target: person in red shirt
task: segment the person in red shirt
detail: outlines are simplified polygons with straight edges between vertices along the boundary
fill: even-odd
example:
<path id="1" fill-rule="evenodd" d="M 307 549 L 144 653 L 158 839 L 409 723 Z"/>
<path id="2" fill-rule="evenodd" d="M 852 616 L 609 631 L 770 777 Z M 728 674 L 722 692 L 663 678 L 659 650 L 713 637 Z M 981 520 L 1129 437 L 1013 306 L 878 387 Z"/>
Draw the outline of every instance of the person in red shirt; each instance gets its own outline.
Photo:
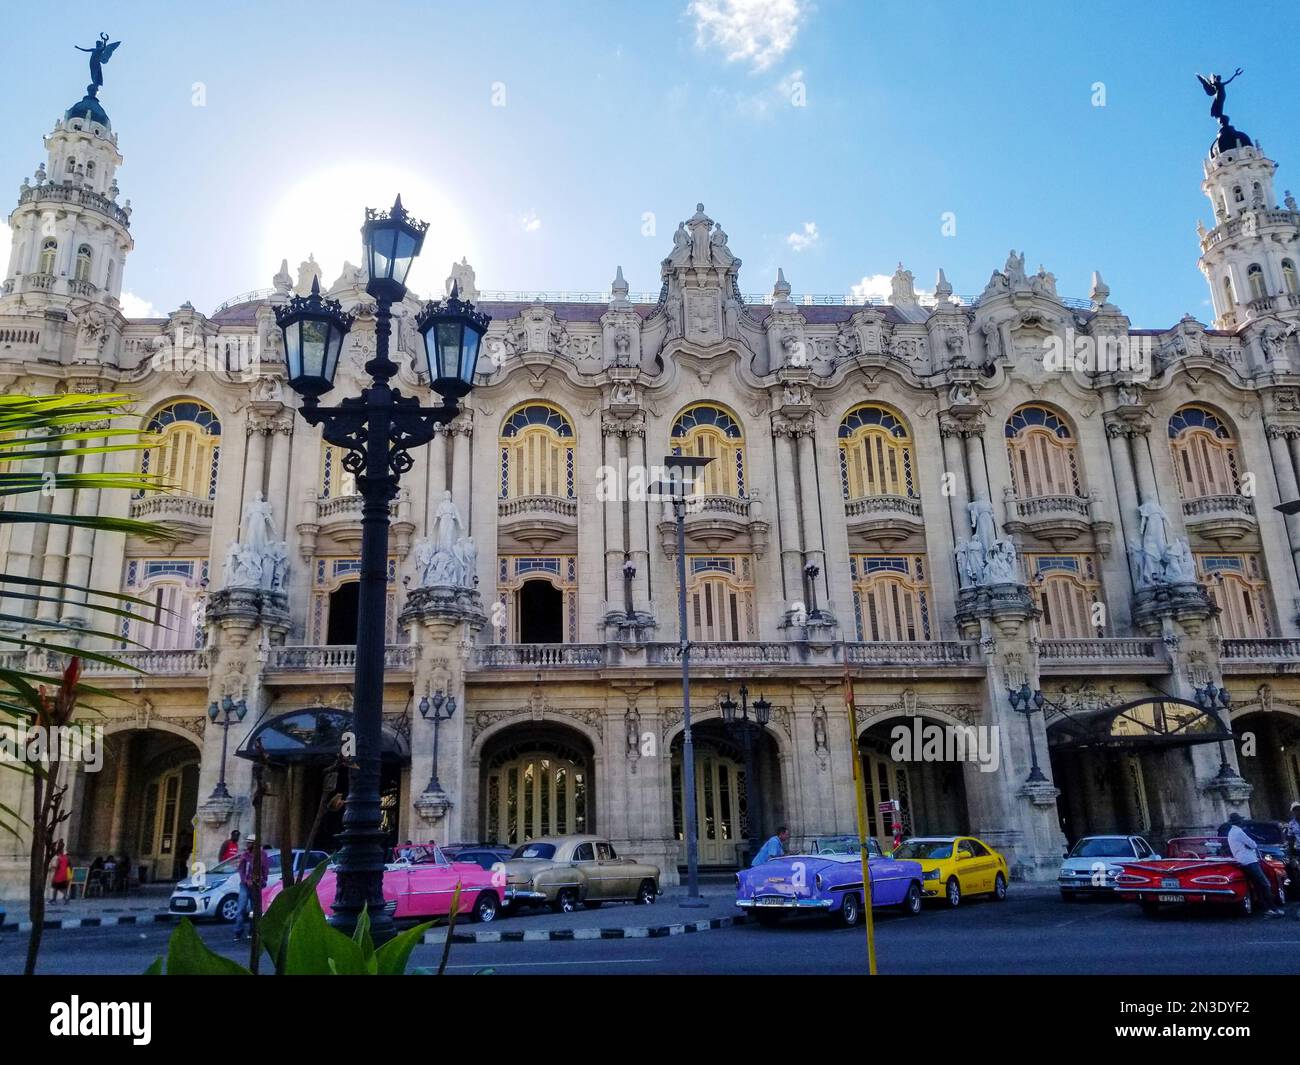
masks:
<path id="1" fill-rule="evenodd" d="M 65 851 L 64 840 L 59 840 L 56 844 L 51 884 L 52 888 L 52 894 L 51 903 L 57 902 L 61 892 L 65 903 L 69 901 L 68 891 L 71 879 L 70 860 Z"/>
<path id="2" fill-rule="evenodd" d="M 235 856 L 239 851 L 239 844 L 240 834 L 238 830 L 234 830 L 228 839 L 224 841 L 220 849 L 219 856 L 219 861 L 223 862 Z"/>

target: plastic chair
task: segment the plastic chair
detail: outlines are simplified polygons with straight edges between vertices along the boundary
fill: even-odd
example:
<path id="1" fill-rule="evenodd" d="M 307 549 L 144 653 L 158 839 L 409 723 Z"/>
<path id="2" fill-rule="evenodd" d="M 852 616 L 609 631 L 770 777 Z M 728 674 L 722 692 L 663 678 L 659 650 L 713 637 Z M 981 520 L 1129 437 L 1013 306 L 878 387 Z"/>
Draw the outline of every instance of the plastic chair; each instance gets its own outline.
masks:
<path id="1" fill-rule="evenodd" d="M 69 900 L 79 896 L 84 897 L 89 873 L 89 867 L 76 867 L 71 870 L 72 877 L 69 884 L 68 895 Z"/>

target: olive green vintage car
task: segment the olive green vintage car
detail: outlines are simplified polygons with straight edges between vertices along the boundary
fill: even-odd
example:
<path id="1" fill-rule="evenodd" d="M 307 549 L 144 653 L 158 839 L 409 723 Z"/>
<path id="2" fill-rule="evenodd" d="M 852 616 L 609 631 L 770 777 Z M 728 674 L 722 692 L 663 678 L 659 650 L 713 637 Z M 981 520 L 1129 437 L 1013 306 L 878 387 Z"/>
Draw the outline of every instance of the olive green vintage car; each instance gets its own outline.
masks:
<path id="1" fill-rule="evenodd" d="M 517 847 L 504 866 L 507 879 L 504 897 L 507 906 L 549 905 L 555 912 L 571 912 L 580 905 L 593 909 L 608 901 L 633 901 L 639 904 L 651 904 L 661 892 L 659 885 L 660 871 L 658 867 L 617 856 L 609 841 L 594 835 L 577 834 L 539 838 Z"/>

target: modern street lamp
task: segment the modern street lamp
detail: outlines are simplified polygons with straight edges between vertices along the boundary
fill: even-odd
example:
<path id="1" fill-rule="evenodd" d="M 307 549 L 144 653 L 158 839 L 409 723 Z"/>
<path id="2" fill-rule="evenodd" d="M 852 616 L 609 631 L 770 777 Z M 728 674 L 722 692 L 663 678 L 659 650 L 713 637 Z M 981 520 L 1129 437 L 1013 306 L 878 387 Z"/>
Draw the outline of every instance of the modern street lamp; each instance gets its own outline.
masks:
<path id="1" fill-rule="evenodd" d="M 457 709 L 457 699 L 453 696 L 448 696 L 440 689 L 430 697 L 426 695 L 419 700 L 418 709 L 424 719 L 432 721 L 434 729 L 433 758 L 431 777 L 426 789 L 427 793 L 439 793 L 443 790 L 438 779 L 439 730 L 441 722 L 449 720 L 453 717 Z"/>
<path id="2" fill-rule="evenodd" d="M 1207 680 L 1206 685 L 1195 689 L 1195 700 L 1199 708 L 1218 719 L 1227 731 L 1231 728 L 1219 718 L 1219 708 L 1228 713 L 1231 705 L 1231 695 L 1225 687 L 1217 687 L 1212 680 Z M 1228 759 L 1225 742 L 1221 738 L 1218 742 L 1221 761 L 1216 777 L 1220 780 L 1235 779 L 1237 774 L 1233 771 Z"/>
<path id="3" fill-rule="evenodd" d="M 669 478 L 655 487 L 665 489 L 672 503 L 677 530 L 679 630 L 683 699 L 683 747 L 682 770 L 684 811 L 683 817 L 687 848 L 688 887 L 686 896 L 680 900 L 680 905 L 687 907 L 702 907 L 706 904 L 699 894 L 698 861 L 698 846 L 695 769 L 690 702 L 690 679 L 689 668 L 690 646 L 686 601 L 685 518 L 687 500 L 699 473 L 712 459 L 708 457 L 668 455 L 663 463 Z"/>
<path id="4" fill-rule="evenodd" d="M 1031 717 L 1033 713 L 1042 710 L 1045 700 L 1041 690 L 1031 690 L 1026 681 L 1019 689 L 1008 689 L 1008 698 L 1012 709 L 1025 716 L 1030 744 L 1032 767 L 1026 783 L 1046 783 L 1047 779 L 1040 769 L 1036 752 L 1036 746 Z"/>
<path id="5" fill-rule="evenodd" d="M 427 303 L 415 319 L 424 342 L 426 368 L 431 388 L 445 401 L 438 407 L 422 407 L 417 397 L 403 396 L 389 384 L 400 368 L 389 357 L 393 304 L 406 296 L 405 281 L 429 226 L 408 215 L 398 196 L 390 211 L 367 209 L 362 234 L 368 271 L 367 291 L 375 300 L 376 352 L 364 367 L 371 379 L 359 396 L 343 398 L 335 408 L 321 408 L 318 397 L 332 389 L 343 342 L 355 319 L 335 300 L 323 298 L 316 280 L 309 295 L 293 297 L 274 313 L 284 338 L 289 384 L 305 398 L 300 412 L 309 425 L 322 425 L 324 440 L 345 450 L 343 467 L 354 475 L 363 503 L 352 730 L 356 752 L 343 819 L 335 901 L 330 924 L 351 937 L 362 909 L 368 910 L 373 937 L 378 944 L 394 935 L 393 919 L 385 910 L 382 888 L 384 854 L 379 795 L 389 508 L 398 494 L 400 477 L 414 465 L 409 449 L 429 443 L 437 425 L 451 422 L 459 413 L 458 401 L 472 389 L 481 339 L 491 319 L 460 298 L 455 285 L 448 300 Z"/>
<path id="6" fill-rule="evenodd" d="M 740 735 L 745 762 L 746 784 L 745 788 L 749 851 L 750 859 L 757 853 L 758 841 L 762 837 L 761 820 L 761 799 L 754 767 L 754 742 L 770 721 L 771 703 L 761 696 L 754 702 L 754 720 L 749 719 L 748 688 L 743 683 L 738 689 L 740 715 L 737 719 L 737 703 L 731 699 L 729 691 L 725 692 L 719 703 L 724 724 L 729 733 Z"/>
<path id="7" fill-rule="evenodd" d="M 214 700 L 208 708 L 208 715 L 211 722 L 223 728 L 223 743 L 219 779 L 210 797 L 214 799 L 230 799 L 226 783 L 226 761 L 228 746 L 228 731 L 232 724 L 232 716 L 241 723 L 249 710 L 243 697 L 236 701 L 228 694 L 222 697 L 220 705 Z"/>

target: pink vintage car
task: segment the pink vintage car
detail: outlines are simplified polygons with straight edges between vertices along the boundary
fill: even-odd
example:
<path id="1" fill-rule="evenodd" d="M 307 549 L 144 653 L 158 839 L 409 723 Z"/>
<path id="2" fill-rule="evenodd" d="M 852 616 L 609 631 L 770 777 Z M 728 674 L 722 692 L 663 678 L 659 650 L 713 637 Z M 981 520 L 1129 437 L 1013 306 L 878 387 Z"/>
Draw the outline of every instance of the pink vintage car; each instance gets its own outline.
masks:
<path id="1" fill-rule="evenodd" d="M 392 861 L 386 865 L 383 882 L 384 897 L 397 919 L 447 916 L 458 883 L 461 889 L 459 911 L 462 919 L 467 916 L 484 923 L 492 921 L 500 910 L 505 882 L 505 873 L 486 870 L 474 863 L 450 862 L 435 843 L 395 847 Z M 325 913 L 330 914 L 336 890 L 334 868 L 329 868 L 318 883 L 317 893 Z M 267 887 L 263 894 L 263 911 L 282 890 L 278 882 Z"/>

